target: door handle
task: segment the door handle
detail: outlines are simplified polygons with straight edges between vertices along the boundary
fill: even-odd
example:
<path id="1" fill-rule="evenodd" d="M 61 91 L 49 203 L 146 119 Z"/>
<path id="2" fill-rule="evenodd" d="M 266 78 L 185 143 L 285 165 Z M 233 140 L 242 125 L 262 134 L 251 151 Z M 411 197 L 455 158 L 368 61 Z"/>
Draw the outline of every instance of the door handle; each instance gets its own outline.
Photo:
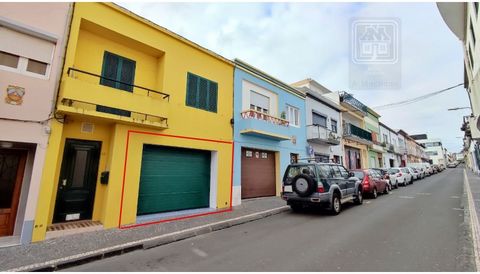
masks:
<path id="1" fill-rule="evenodd" d="M 67 184 L 67 179 L 63 179 L 62 182 L 62 186 L 66 186 Z"/>

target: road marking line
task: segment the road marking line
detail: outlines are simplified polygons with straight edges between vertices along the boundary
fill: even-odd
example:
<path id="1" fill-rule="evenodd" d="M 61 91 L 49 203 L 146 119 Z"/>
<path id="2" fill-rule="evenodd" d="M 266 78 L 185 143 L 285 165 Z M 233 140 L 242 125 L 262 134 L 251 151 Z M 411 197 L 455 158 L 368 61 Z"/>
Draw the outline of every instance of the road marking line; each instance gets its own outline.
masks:
<path id="1" fill-rule="evenodd" d="M 418 195 L 423 195 L 428 196 L 432 194 L 430 193 L 415 193 Z"/>
<path id="2" fill-rule="evenodd" d="M 399 196 L 399 198 L 408 199 L 413 199 L 416 197 L 408 196 Z"/>
<path id="3" fill-rule="evenodd" d="M 473 240 L 474 253 L 475 257 L 476 270 L 478 271 L 480 268 L 480 264 L 479 251 L 478 249 L 480 245 L 479 238 L 480 240 L 479 229 L 480 227 L 476 210 L 473 200 L 473 196 L 470 189 L 470 186 L 466 172 L 465 168 L 464 171 L 464 186 L 466 190 L 467 194 L 467 198 L 469 207 L 470 215 L 470 222 Z"/>
<path id="4" fill-rule="evenodd" d="M 458 196 L 450 196 L 450 198 L 457 199 L 461 198 Z"/>

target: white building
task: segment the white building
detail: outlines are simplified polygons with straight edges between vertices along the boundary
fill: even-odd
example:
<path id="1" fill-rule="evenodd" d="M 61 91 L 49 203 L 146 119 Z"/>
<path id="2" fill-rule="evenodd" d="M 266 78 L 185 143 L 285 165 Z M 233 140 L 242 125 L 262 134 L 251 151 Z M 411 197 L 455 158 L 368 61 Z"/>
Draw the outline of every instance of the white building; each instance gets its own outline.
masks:
<path id="1" fill-rule="evenodd" d="M 307 96 L 306 99 L 306 121 L 307 139 L 309 146 L 310 157 L 314 158 L 319 162 L 330 162 L 343 163 L 343 152 L 341 143 L 342 131 L 342 112 L 343 107 L 340 106 L 338 93 L 332 92 L 314 80 L 312 79 L 307 79 L 291 84 L 296 88 L 305 92 Z"/>
<path id="2" fill-rule="evenodd" d="M 383 155 L 383 165 L 385 168 L 396 167 L 400 166 L 402 153 L 400 152 L 398 142 L 398 136 L 395 130 L 392 129 L 380 122 L 379 124 L 380 132 L 380 141 L 385 148 L 386 152 L 382 153 Z"/>
<path id="3" fill-rule="evenodd" d="M 447 164 L 447 160 L 445 150 L 440 139 L 420 139 L 422 140 L 417 140 L 418 143 L 423 144 L 424 144 L 426 153 L 430 159 L 432 164 L 434 164 L 441 165 L 441 164 L 445 165 Z"/>
<path id="4" fill-rule="evenodd" d="M 463 45 L 464 57 L 465 85 L 470 101 L 470 106 L 472 111 L 471 115 L 465 117 L 461 129 L 465 132 L 464 141 L 464 150 L 467 166 L 475 172 L 480 174 L 480 148 L 479 144 L 480 138 L 480 76 L 479 72 L 480 68 L 480 47 L 477 42 L 480 37 L 480 33 L 479 2 L 463 2 L 453 3 L 445 2 L 443 3 L 437 3 L 438 8 L 443 19 L 452 32 L 456 35 Z"/>

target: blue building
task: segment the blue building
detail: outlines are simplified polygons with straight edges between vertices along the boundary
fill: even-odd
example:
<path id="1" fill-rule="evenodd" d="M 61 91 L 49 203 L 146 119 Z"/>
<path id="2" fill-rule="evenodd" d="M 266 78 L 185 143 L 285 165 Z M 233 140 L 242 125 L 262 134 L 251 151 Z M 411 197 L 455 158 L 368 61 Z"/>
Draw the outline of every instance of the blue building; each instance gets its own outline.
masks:
<path id="1" fill-rule="evenodd" d="M 237 59 L 235 63 L 234 84 L 234 136 L 235 148 L 233 198 L 233 205 L 241 204 L 241 199 L 279 195 L 281 188 L 281 181 L 285 170 L 288 164 L 296 161 L 300 158 L 305 158 L 307 154 L 305 107 L 305 94 L 298 90 Z"/>

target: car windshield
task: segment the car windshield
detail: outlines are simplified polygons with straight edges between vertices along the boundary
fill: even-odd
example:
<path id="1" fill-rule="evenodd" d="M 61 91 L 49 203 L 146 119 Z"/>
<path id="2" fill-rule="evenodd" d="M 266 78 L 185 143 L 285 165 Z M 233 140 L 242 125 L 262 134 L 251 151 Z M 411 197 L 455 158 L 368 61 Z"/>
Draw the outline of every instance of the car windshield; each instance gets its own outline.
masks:
<path id="1" fill-rule="evenodd" d="M 364 172 L 362 171 L 352 171 L 354 175 L 354 177 L 359 178 L 357 179 L 363 180 L 364 176 Z"/>
<path id="2" fill-rule="evenodd" d="M 389 169 L 388 172 L 390 174 L 395 174 L 399 172 L 399 169 Z"/>

